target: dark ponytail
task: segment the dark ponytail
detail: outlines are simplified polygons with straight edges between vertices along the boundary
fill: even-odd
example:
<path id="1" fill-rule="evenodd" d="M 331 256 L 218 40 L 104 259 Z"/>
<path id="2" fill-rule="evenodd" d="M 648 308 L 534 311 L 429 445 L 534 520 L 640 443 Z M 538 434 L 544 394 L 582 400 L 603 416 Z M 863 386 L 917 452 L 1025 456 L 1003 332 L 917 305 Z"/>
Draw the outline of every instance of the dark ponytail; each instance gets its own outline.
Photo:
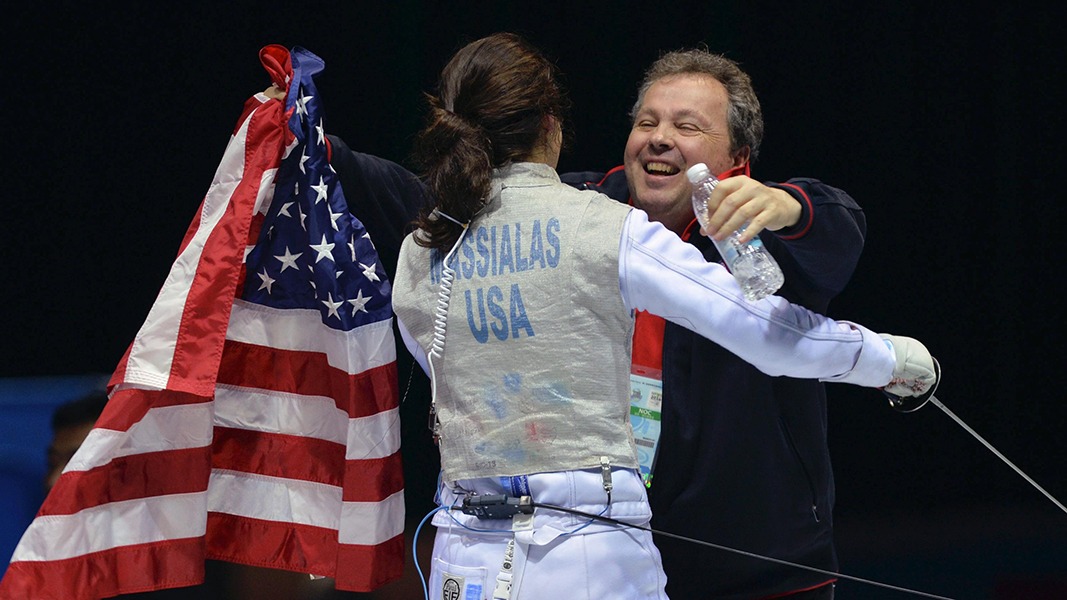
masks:
<path id="1" fill-rule="evenodd" d="M 442 71 L 436 95 L 428 96 L 430 108 L 427 124 L 416 140 L 415 157 L 423 168 L 426 181 L 436 200 L 434 205 L 423 210 L 415 224 L 422 232 L 414 236 L 417 244 L 447 251 L 459 238 L 461 227 L 439 213 L 468 224 L 488 201 L 492 170 L 529 157 L 544 143 L 544 119 L 551 115 L 562 122 L 569 105 L 564 92 L 557 81 L 555 67 L 535 48 L 515 34 L 501 33 L 486 37 L 466 45 L 456 53 Z"/>

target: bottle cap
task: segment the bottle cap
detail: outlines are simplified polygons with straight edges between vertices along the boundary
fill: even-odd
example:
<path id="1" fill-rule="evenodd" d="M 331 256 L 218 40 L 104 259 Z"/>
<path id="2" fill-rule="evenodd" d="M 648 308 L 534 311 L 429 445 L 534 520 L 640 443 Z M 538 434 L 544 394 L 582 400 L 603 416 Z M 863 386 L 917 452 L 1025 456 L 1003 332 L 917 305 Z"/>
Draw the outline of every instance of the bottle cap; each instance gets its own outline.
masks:
<path id="1" fill-rule="evenodd" d="M 707 178 L 711 175 L 710 171 L 705 163 L 698 163 L 693 165 L 687 169 L 686 174 L 688 179 L 691 183 L 695 184 Z"/>

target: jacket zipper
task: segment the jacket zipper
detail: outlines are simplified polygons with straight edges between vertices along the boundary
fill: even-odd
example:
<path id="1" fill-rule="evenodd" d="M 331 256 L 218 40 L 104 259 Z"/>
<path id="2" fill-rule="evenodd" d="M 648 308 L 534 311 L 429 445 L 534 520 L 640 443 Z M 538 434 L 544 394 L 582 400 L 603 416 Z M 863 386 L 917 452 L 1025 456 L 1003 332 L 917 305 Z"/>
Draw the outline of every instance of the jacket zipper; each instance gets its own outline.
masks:
<path id="1" fill-rule="evenodd" d="M 784 434 L 792 452 L 803 473 L 805 479 L 808 485 L 811 498 L 811 512 L 816 523 L 821 522 L 817 500 L 816 490 L 809 471 L 799 452 L 794 439 L 790 431 L 783 418 L 779 416 L 779 424 Z"/>

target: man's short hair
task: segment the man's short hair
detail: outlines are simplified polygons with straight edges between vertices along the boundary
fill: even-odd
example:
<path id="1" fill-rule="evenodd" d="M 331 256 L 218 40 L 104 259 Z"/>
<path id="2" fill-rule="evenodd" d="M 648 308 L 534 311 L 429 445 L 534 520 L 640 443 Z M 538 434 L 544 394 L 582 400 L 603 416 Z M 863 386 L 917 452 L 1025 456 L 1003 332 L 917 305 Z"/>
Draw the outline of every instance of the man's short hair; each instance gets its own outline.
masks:
<path id="1" fill-rule="evenodd" d="M 750 77 L 740 67 L 738 63 L 722 55 L 712 53 L 703 49 L 688 49 L 668 52 L 664 54 L 649 67 L 639 88 L 637 99 L 631 111 L 631 118 L 635 118 L 647 91 L 657 81 L 665 77 L 690 74 L 709 76 L 723 84 L 728 94 L 727 116 L 731 143 L 731 152 L 735 153 L 746 145 L 750 148 L 750 160 L 755 160 L 758 154 L 764 127 L 760 103 L 752 86 Z"/>

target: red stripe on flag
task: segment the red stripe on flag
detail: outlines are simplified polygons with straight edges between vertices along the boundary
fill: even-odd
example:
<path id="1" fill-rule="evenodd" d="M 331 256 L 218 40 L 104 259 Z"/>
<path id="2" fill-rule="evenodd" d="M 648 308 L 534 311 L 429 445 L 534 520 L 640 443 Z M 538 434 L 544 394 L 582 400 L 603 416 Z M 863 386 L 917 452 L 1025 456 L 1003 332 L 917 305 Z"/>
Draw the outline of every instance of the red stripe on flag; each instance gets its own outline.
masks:
<path id="1" fill-rule="evenodd" d="M 246 280 L 247 276 L 247 269 L 246 264 L 242 263 L 238 277 L 239 285 L 238 289 L 235 292 L 235 297 L 241 297 L 244 292 L 244 286 L 248 284 Z M 225 348 L 224 350 L 223 359 L 221 360 L 225 361 Z"/>
<path id="2" fill-rule="evenodd" d="M 266 215 L 258 212 L 252 216 L 252 220 L 248 232 L 247 246 L 254 246 L 258 241 L 264 223 L 266 219 Z M 248 285 L 247 278 L 247 266 L 245 262 L 242 262 L 238 276 L 236 281 L 240 282 L 234 297 L 242 297 L 244 293 L 244 286 Z M 223 359 L 225 361 L 225 349 Z"/>
<path id="3" fill-rule="evenodd" d="M 382 458 L 345 461 L 345 446 L 331 442 L 298 436 L 216 427 L 212 460 L 214 468 L 230 470 L 282 478 L 309 481 L 343 487 L 343 501 L 380 502 L 403 489 L 402 463 L 399 452 Z M 342 476 L 339 461 L 345 462 Z"/>
<path id="4" fill-rule="evenodd" d="M 403 568 L 404 546 L 403 534 L 376 545 L 358 545 L 338 544 L 336 530 L 303 525 L 293 525 L 212 512 L 208 514 L 207 558 L 258 566 L 264 566 L 317 575 L 334 574 L 336 589 L 351 591 L 370 591 L 401 576 Z"/>
<path id="5" fill-rule="evenodd" d="M 258 212 L 253 215 L 249 231 L 246 245 L 253 245 L 258 241 L 261 230 L 267 216 Z M 245 265 L 242 262 L 242 267 Z"/>
<path id="6" fill-rule="evenodd" d="M 116 390 L 110 397 L 103 412 L 96 422 L 94 427 L 122 431 L 128 431 L 130 427 L 140 421 L 150 409 L 171 406 L 199 404 L 213 401 L 210 397 L 205 397 L 187 393 L 170 390 L 150 390 L 134 388 Z"/>
<path id="7" fill-rule="evenodd" d="M 253 97 L 245 103 L 244 111 L 235 129 L 235 135 L 252 111 L 245 140 L 245 158 L 241 180 L 228 201 L 226 212 L 208 236 L 189 289 L 182 315 L 182 327 L 188 326 L 192 320 L 208 315 L 212 318 L 193 331 L 181 330 L 172 365 L 170 387 L 203 396 L 211 396 L 215 368 L 221 353 L 220 347 L 231 308 L 234 291 L 244 275 L 244 252 L 234 253 L 235 248 L 244 248 L 249 237 L 250 224 L 263 173 L 279 164 L 288 130 L 282 107 L 278 102 L 261 103 Z M 179 247 L 178 256 L 183 253 L 202 227 L 202 218 L 210 193 L 201 203 Z M 110 380 L 109 387 L 125 381 L 126 369 L 133 343 L 131 343 Z"/>
<path id="8" fill-rule="evenodd" d="M 57 484 L 40 509 L 38 516 L 75 514 L 81 510 L 114 502 L 172 494 L 202 492 L 207 489 L 210 472 L 210 447 L 203 447 L 130 455 L 112 459 L 108 464 L 86 471 L 73 471 L 65 473 L 59 479 L 64 485 Z"/>
<path id="9" fill-rule="evenodd" d="M 210 511 L 207 516 L 207 530 L 206 541 L 208 558 L 256 566 L 284 569 L 304 573 L 322 575 L 333 573 L 336 568 L 337 531 L 333 529 L 283 522 L 270 521 Z"/>
<path id="10" fill-rule="evenodd" d="M 212 468 L 232 470 L 269 476 L 323 483 L 340 487 L 342 484 L 339 465 L 345 460 L 345 446 L 331 441 L 298 436 L 221 427 L 215 427 L 212 457 Z"/>
<path id="11" fill-rule="evenodd" d="M 205 242 L 195 276 L 191 283 L 183 312 L 173 359 L 168 387 L 208 397 L 212 395 L 235 291 L 237 286 L 254 206 L 260 190 L 262 174 L 280 162 L 286 125 L 280 117 L 283 108 L 279 102 L 269 102 L 251 116 L 246 138 L 244 169 L 241 180 L 231 196 L 224 215 L 213 229 Z"/>
<path id="12" fill-rule="evenodd" d="M 298 394 L 334 398 L 339 408 L 353 418 L 369 416 L 398 407 L 397 367 L 395 361 L 351 375 L 328 364 L 326 355 L 321 353 L 285 350 L 227 340 L 225 356 L 218 375 L 218 383 Z"/>
<path id="13" fill-rule="evenodd" d="M 204 538 L 196 537 L 120 547 L 63 560 L 48 561 L 16 562 L 10 565 L 0 585 L 0 597 L 7 599 L 68 600 L 73 597 L 84 598 L 104 598 L 120 594 L 197 585 L 204 580 Z"/>
<path id="14" fill-rule="evenodd" d="M 348 502 L 375 502 L 380 501 L 402 490 L 404 486 L 401 454 L 397 452 L 389 456 L 378 459 L 351 460 L 347 462 L 345 470 L 342 500 Z"/>
<path id="15" fill-rule="evenodd" d="M 338 549 L 337 570 L 335 577 L 335 587 L 340 590 L 359 591 L 373 590 L 400 577 L 403 571 L 404 555 L 404 540 L 402 534 L 378 545 L 340 545 Z"/>

